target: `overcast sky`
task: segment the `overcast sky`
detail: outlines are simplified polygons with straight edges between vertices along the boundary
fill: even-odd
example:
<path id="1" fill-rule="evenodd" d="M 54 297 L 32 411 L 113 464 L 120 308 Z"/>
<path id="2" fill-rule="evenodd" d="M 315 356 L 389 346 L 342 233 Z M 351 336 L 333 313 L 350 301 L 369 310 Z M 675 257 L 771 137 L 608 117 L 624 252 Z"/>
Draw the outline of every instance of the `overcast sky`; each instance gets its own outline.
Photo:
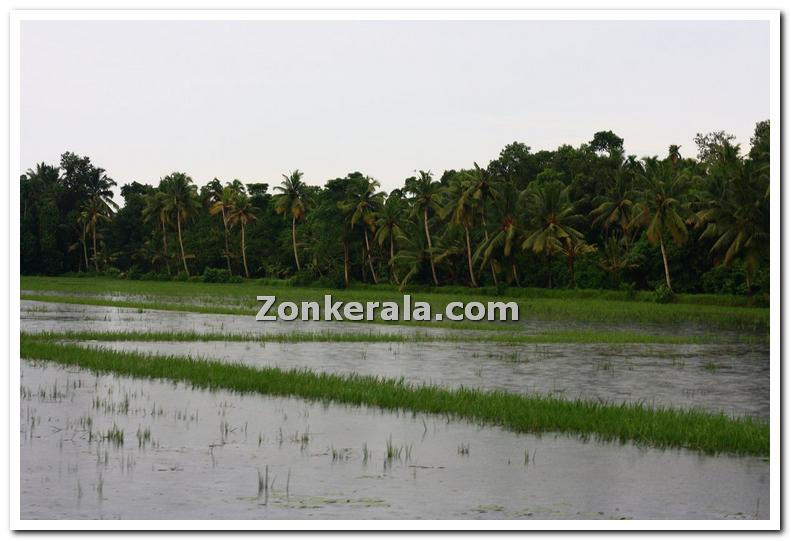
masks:
<path id="1" fill-rule="evenodd" d="M 625 139 L 627 154 L 665 155 L 669 144 L 681 144 L 682 155 L 695 156 L 694 134 L 721 129 L 733 133 L 746 149 L 755 123 L 769 117 L 769 22 L 260 22 L 26 22 L 21 25 L 21 163 L 23 171 L 41 161 L 55 164 L 66 149 L 88 156 L 120 184 L 135 180 L 150 183 L 175 170 L 187 172 L 199 186 L 212 179 L 278 183 L 281 174 L 298 167 L 312 185 L 358 170 L 377 178 L 386 189 L 396 188 L 417 169 L 442 170 L 488 164 L 508 142 L 521 141 L 537 150 L 587 142 L 596 131 L 610 129 Z"/>

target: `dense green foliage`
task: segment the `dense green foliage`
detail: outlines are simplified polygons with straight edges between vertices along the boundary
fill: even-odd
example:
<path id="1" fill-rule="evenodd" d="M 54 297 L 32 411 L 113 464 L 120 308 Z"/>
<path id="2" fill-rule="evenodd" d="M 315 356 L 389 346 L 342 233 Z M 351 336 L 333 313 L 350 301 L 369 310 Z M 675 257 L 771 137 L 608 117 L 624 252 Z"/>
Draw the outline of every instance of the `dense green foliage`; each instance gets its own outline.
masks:
<path id="1" fill-rule="evenodd" d="M 67 365 L 139 378 L 154 378 L 187 383 L 199 388 L 226 389 L 240 392 L 299 397 L 308 399 L 448 416 L 496 426 L 519 432 L 559 432 L 616 441 L 663 447 L 683 447 L 710 453 L 727 452 L 763 456 L 769 456 L 769 428 L 767 423 L 745 418 L 734 419 L 722 414 L 712 414 L 694 410 L 649 408 L 641 404 L 610 404 L 467 389 L 450 390 L 428 384 L 414 385 L 398 380 L 356 375 L 344 376 L 300 370 L 262 369 L 234 364 L 180 357 L 123 352 L 58 343 L 23 334 L 21 341 L 21 357 L 34 360 L 48 360 Z"/>
<path id="2" fill-rule="evenodd" d="M 232 276 L 290 278 L 294 285 L 349 286 L 350 282 L 439 285 L 559 287 L 653 290 L 663 283 L 658 299 L 671 299 L 674 292 L 702 292 L 723 294 L 768 293 L 769 243 L 769 122 L 759 122 L 745 156 L 726 133 L 698 134 L 698 158 L 682 158 L 678 145 L 671 145 L 666 158 L 624 156 L 623 140 L 611 132 L 598 132 L 588 144 L 535 152 L 521 142 L 507 145 L 487 167 L 445 171 L 438 179 L 426 170 L 404 181 L 403 187 L 385 195 L 378 182 L 359 172 L 327 181 L 323 187 L 306 184 L 299 170 L 287 174 L 273 195 L 268 184 L 212 181 L 199 189 L 185 173 L 175 172 L 163 177 L 156 186 L 134 182 L 120 188 L 124 204 L 118 209 L 112 199 L 113 180 L 87 158 L 65 152 L 58 167 L 41 163 L 21 177 L 21 273 L 48 276 L 67 272 L 118 275 L 126 278 L 179 279 L 202 276 L 208 281 L 224 281 Z"/>

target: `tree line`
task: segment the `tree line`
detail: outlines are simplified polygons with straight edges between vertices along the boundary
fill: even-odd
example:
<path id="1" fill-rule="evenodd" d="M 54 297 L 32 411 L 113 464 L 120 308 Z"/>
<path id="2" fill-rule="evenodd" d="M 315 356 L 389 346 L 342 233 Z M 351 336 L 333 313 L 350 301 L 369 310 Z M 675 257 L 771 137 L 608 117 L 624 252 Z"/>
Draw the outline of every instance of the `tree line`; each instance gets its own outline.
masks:
<path id="1" fill-rule="evenodd" d="M 117 183 L 87 157 L 65 152 L 56 166 L 41 162 L 21 176 L 21 268 L 23 274 L 91 273 L 155 279 L 183 279 L 199 275 L 259 277 L 290 278 L 293 283 L 343 287 L 353 282 L 438 285 L 618 288 L 694 292 L 743 293 L 768 292 L 769 254 L 769 121 L 758 122 L 746 152 L 725 131 L 696 135 L 695 157 L 684 157 L 679 145 L 670 145 L 665 156 L 638 157 L 624 154 L 623 140 L 611 131 L 597 132 L 589 143 L 535 152 L 522 142 L 509 144 L 487 165 L 442 172 L 419 171 L 390 193 L 383 192 L 378 181 L 358 171 L 325 182 L 323 187 L 306 183 L 300 170 L 289 171 L 270 192 L 270 183 L 213 180 L 199 188 L 185 172 L 172 172 L 154 185 L 135 182 L 121 186 L 122 206 L 112 200 Z"/>

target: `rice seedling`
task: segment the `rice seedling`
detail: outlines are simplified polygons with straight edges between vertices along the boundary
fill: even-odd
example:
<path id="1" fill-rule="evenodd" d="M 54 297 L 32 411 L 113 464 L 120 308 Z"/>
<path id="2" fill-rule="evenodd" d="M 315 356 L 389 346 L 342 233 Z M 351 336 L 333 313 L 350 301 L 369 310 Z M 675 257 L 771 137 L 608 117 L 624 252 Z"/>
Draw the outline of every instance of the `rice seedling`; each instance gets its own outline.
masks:
<path id="1" fill-rule="evenodd" d="M 113 423 L 113 427 L 109 429 L 103 434 L 102 439 L 106 441 L 110 441 L 114 446 L 119 447 L 123 446 L 124 442 L 124 431 L 118 427 Z"/>
<path id="2" fill-rule="evenodd" d="M 139 427 L 137 431 L 136 435 L 138 442 L 138 448 L 145 448 L 146 444 L 150 442 L 151 438 L 151 433 L 150 428 L 142 429 Z"/>
<path id="3" fill-rule="evenodd" d="M 470 452 L 470 444 L 468 443 L 465 444 L 463 443 L 458 446 L 457 450 L 457 454 L 464 456 L 469 456 Z"/>
<path id="4" fill-rule="evenodd" d="M 111 372 L 127 376 L 187 382 L 197 388 L 228 389 L 246 393 L 260 393 L 281 396 L 293 396 L 320 401 L 327 405 L 331 402 L 353 405 L 370 405 L 385 409 L 443 415 L 448 419 L 468 419 L 480 424 L 495 425 L 518 432 L 557 432 L 594 436 L 606 441 L 611 440 L 663 447 L 684 447 L 711 453 L 726 452 L 767 456 L 769 451 L 769 427 L 767 423 L 749 418 L 732 418 L 725 415 L 670 408 L 649 408 L 641 404 L 588 402 L 580 399 L 566 400 L 550 396 L 528 396 L 496 391 L 484 391 L 466 388 L 447 389 L 428 384 L 412 384 L 397 380 L 368 376 L 315 373 L 304 370 L 283 370 L 275 368 L 261 368 L 175 356 L 149 355 L 82 347 L 72 344 L 54 343 L 24 335 L 20 341 L 22 358 L 48 360 L 101 372 Z"/>
<path id="5" fill-rule="evenodd" d="M 612 344 L 667 344 L 672 345 L 722 343 L 722 337 L 711 335 L 656 334 L 601 330 L 547 331 L 535 334 L 513 333 L 502 329 L 495 333 L 484 334 L 454 333 L 434 334 L 398 332 L 385 332 L 369 333 L 346 331 L 322 331 L 310 332 L 296 331 L 266 334 L 201 332 L 191 331 L 72 331 L 35 333 L 39 337 L 51 340 L 74 341 L 184 342 L 246 342 L 263 344 L 272 343 L 286 344 L 308 342 L 357 343 L 430 343 L 434 342 L 455 343 L 494 343 L 506 345 L 591 343 Z M 739 335 L 734 339 L 739 343 L 765 343 L 767 336 Z M 516 351 L 498 355 L 501 360 L 515 362 L 525 362 L 530 359 L 522 359 L 522 353 Z M 548 357 L 550 350 L 536 348 L 535 353 L 539 359 Z M 482 356 L 478 350 L 468 354 L 474 359 Z M 361 349 L 361 358 L 366 359 L 368 353 Z M 498 357 L 496 353 L 487 353 L 489 358 Z M 394 356 L 398 357 L 398 351 L 393 351 Z"/>
<path id="6" fill-rule="evenodd" d="M 364 442 L 362 449 L 363 464 L 367 464 L 367 463 L 371 457 L 371 452 L 367 445 L 367 442 Z"/>

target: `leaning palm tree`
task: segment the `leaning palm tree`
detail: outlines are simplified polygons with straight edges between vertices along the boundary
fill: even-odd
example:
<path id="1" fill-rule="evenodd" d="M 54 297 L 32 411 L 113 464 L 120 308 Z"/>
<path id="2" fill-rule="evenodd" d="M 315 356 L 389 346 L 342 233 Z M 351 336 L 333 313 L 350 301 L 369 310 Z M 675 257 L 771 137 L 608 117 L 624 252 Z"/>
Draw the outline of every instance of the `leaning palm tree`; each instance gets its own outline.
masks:
<path id="1" fill-rule="evenodd" d="M 164 192 L 157 190 L 152 192 L 145 197 L 145 205 L 143 211 L 143 218 L 145 222 L 157 221 L 161 227 L 162 233 L 162 258 L 165 262 L 168 275 L 171 274 L 167 241 L 167 230 L 166 226 L 169 220 L 169 214 L 167 201 L 169 197 Z"/>
<path id="2" fill-rule="evenodd" d="M 473 267 L 473 256 L 470 238 L 470 229 L 473 225 L 474 217 L 476 214 L 476 206 L 473 196 L 473 192 L 467 183 L 458 178 L 454 178 L 452 182 L 448 193 L 449 197 L 448 205 L 444 210 L 444 214 L 450 216 L 451 223 L 462 226 L 465 234 L 465 247 L 470 285 L 472 287 L 477 287 L 474 268 Z"/>
<path id="3" fill-rule="evenodd" d="M 429 221 L 429 213 L 440 214 L 442 209 L 441 202 L 443 187 L 439 182 L 433 181 L 431 171 L 423 171 L 421 170 L 418 177 L 413 177 L 407 180 L 405 190 L 412 194 L 413 212 L 422 214 L 423 227 L 428 248 L 429 258 L 433 282 L 435 286 L 439 286 L 434 263 L 434 252 L 428 223 Z"/>
<path id="4" fill-rule="evenodd" d="M 160 184 L 160 188 L 166 195 L 166 211 L 175 218 L 182 262 L 185 273 L 189 274 L 183 242 L 182 224 L 187 222 L 200 208 L 197 196 L 197 190 L 190 177 L 183 173 L 179 172 L 174 172 L 161 180 Z"/>
<path id="5" fill-rule="evenodd" d="M 672 291 L 671 279 L 665 243 L 665 237 L 669 234 L 678 245 L 684 244 L 689 239 L 685 219 L 688 214 L 687 199 L 689 174 L 666 162 L 648 162 L 645 174 L 639 177 L 638 201 L 635 207 L 633 222 L 641 224 L 647 228 L 646 235 L 649 242 L 655 246 L 659 244 L 663 260 L 667 288 Z"/>
<path id="6" fill-rule="evenodd" d="M 582 218 L 575 213 L 575 207 L 570 198 L 570 187 L 566 187 L 560 180 L 553 180 L 542 184 L 535 181 L 531 182 L 522 194 L 525 207 L 525 220 L 526 228 L 525 239 L 522 244 L 522 249 L 532 251 L 537 254 L 542 254 L 549 260 L 557 253 L 561 251 L 563 243 L 570 237 L 580 237 L 584 236 L 573 226 Z M 551 289 L 551 271 L 549 277 L 549 286 Z"/>
<path id="7" fill-rule="evenodd" d="M 241 248 L 245 277 L 250 278 L 249 274 L 246 256 L 245 231 L 245 226 L 257 220 L 255 213 L 260 210 L 252 204 L 248 196 L 243 192 L 238 192 L 233 200 L 232 200 L 228 215 L 229 225 L 233 226 L 238 223 L 241 230 Z"/>
<path id="8" fill-rule="evenodd" d="M 301 181 L 303 173 L 298 170 L 295 170 L 288 175 L 283 175 L 284 181 L 275 189 L 281 192 L 276 201 L 276 212 L 285 216 L 287 212 L 291 214 L 292 222 L 292 244 L 294 257 L 297 271 L 301 271 L 301 267 L 297 249 L 296 230 L 296 222 L 302 219 L 306 215 L 305 188 L 305 184 Z"/>
<path id="9" fill-rule="evenodd" d="M 368 235 L 368 231 L 375 233 L 377 218 L 377 213 L 382 206 L 385 194 L 377 189 L 380 185 L 378 181 L 367 177 L 360 179 L 359 187 L 351 191 L 347 200 L 342 202 L 340 206 L 349 216 L 349 225 L 353 228 L 359 224 L 362 228 L 368 265 L 371 272 L 374 283 L 378 283 L 377 275 L 373 265 L 371 249 Z"/>
<path id="10" fill-rule="evenodd" d="M 388 263 L 393 283 L 398 283 L 399 281 L 395 265 L 395 241 L 400 238 L 404 238 L 405 234 L 402 227 L 402 223 L 404 212 L 404 202 L 400 194 L 395 191 L 388 196 L 384 205 L 380 210 L 377 221 L 377 228 L 374 240 L 382 247 L 385 242 L 389 242 L 389 259 Z"/>
<path id="11" fill-rule="evenodd" d="M 221 212 L 223 226 L 225 250 L 224 255 L 229 273 L 232 273 L 230 258 L 229 243 L 228 211 L 231 199 L 223 198 L 225 189 L 219 179 L 215 178 L 207 184 L 205 189 L 208 195 L 207 205 L 211 216 Z"/>
<path id="12" fill-rule="evenodd" d="M 489 241 L 489 233 L 486 219 L 487 201 L 494 200 L 498 197 L 498 192 L 495 184 L 495 177 L 488 171 L 483 169 L 474 161 L 474 169 L 464 174 L 469 195 L 477 204 L 481 219 L 481 226 L 483 230 L 485 243 Z M 490 264 L 493 280 L 496 287 L 497 284 L 497 274 L 495 270 L 494 262 L 490 260 Z"/>

